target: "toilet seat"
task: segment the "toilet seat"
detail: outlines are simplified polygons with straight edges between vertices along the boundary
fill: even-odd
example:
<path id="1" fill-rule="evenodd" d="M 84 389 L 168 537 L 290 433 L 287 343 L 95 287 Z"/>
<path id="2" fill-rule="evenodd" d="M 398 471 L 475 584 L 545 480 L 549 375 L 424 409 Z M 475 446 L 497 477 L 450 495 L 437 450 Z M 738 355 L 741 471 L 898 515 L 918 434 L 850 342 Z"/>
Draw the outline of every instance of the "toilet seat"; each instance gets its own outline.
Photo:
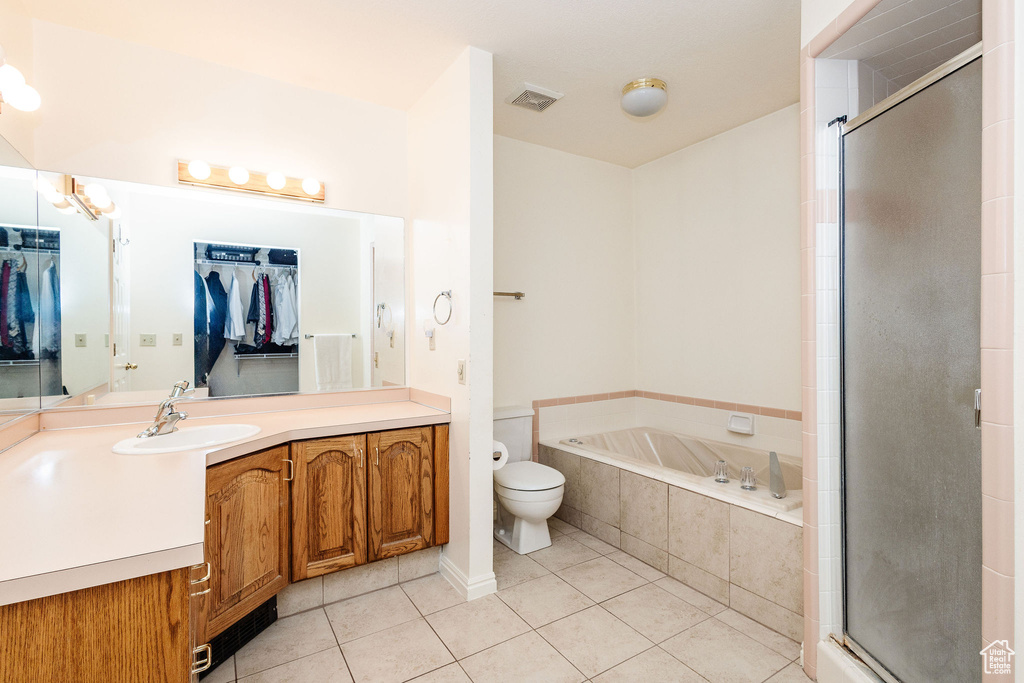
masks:
<path id="1" fill-rule="evenodd" d="M 524 491 L 543 491 L 562 487 L 565 483 L 565 476 L 556 469 L 531 461 L 509 463 L 494 472 L 494 483 L 505 490 Z"/>

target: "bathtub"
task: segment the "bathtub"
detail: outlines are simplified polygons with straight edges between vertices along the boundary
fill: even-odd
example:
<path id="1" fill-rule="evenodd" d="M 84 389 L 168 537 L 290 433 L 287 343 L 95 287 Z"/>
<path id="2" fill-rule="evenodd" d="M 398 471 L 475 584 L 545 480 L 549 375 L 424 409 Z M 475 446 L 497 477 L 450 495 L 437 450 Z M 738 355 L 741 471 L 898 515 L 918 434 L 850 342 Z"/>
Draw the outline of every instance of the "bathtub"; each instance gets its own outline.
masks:
<path id="1" fill-rule="evenodd" d="M 768 488 L 768 451 L 650 428 L 637 428 L 540 442 L 539 461 L 562 472 L 566 479 L 562 503 L 555 516 L 721 603 L 799 642 L 803 631 L 803 583 L 802 472 L 800 459 L 790 454 L 778 454 L 788 494 L 782 500 L 773 498 Z M 745 465 L 754 468 L 757 490 L 745 491 L 739 485 L 739 472 Z M 727 461 L 730 481 L 724 484 L 714 482 L 714 466 L 719 459 Z M 560 542 L 572 546 L 571 539 Z"/>
<path id="2" fill-rule="evenodd" d="M 787 490 L 786 498 L 776 500 L 769 492 L 769 455 L 767 451 L 650 428 L 639 427 L 630 429 L 576 437 L 560 440 L 559 446 L 582 455 L 723 501 L 802 525 L 802 463 L 799 457 L 778 453 L 780 463 Z M 755 491 L 744 491 L 739 484 L 741 469 L 748 466 L 754 470 L 757 487 Z M 730 481 L 726 485 L 714 481 L 714 469 L 718 460 L 726 460 Z"/>

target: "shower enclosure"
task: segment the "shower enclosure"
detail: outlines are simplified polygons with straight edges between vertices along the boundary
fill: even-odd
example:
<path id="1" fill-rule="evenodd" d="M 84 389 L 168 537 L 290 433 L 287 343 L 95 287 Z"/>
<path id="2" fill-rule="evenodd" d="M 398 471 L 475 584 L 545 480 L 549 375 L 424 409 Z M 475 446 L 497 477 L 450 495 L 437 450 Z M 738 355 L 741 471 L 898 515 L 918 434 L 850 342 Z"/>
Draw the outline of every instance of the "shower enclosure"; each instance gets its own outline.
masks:
<path id="1" fill-rule="evenodd" d="M 981 681 L 981 440 L 979 431 L 981 226 L 981 61 L 973 51 L 961 56 L 896 98 L 845 124 L 842 130 L 841 327 L 843 579 L 844 641 L 883 679 L 905 683 Z"/>

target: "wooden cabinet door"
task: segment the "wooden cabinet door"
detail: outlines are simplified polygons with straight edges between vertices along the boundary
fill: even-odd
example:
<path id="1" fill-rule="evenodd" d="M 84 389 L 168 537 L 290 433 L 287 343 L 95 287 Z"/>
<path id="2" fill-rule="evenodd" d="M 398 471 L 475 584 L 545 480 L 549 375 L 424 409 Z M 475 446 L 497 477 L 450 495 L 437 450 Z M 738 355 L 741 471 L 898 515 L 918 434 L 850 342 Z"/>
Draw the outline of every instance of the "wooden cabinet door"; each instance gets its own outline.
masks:
<path id="1" fill-rule="evenodd" d="M 432 546 L 434 541 L 433 427 L 421 427 L 370 434 L 367 439 L 367 456 L 369 480 L 368 496 L 369 500 L 369 560 L 377 560 Z"/>
<path id="2" fill-rule="evenodd" d="M 365 563 L 367 559 L 366 542 L 366 435 L 357 435 L 293 443 L 292 450 L 295 466 L 295 476 L 292 486 L 293 535 L 292 540 L 292 579 L 296 581 Z"/>
<path id="3" fill-rule="evenodd" d="M 284 588 L 288 584 L 290 543 L 289 483 L 292 472 L 288 446 L 282 446 L 207 468 L 207 513 L 209 521 L 206 527 L 205 544 L 206 559 L 211 565 L 210 592 L 199 599 L 198 643 L 205 643 Z"/>

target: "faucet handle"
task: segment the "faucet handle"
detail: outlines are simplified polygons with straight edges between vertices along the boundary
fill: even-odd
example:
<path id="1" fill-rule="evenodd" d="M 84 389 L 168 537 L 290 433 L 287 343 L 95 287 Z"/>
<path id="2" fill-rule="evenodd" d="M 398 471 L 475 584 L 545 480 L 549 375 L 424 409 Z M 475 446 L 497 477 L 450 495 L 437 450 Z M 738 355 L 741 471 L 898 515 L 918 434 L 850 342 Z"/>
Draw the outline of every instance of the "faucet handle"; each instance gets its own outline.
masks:
<path id="1" fill-rule="evenodd" d="M 177 398 L 193 394 L 195 390 L 194 388 L 189 388 L 189 380 L 181 380 L 173 385 L 172 391 L 170 395 L 171 398 Z"/>

